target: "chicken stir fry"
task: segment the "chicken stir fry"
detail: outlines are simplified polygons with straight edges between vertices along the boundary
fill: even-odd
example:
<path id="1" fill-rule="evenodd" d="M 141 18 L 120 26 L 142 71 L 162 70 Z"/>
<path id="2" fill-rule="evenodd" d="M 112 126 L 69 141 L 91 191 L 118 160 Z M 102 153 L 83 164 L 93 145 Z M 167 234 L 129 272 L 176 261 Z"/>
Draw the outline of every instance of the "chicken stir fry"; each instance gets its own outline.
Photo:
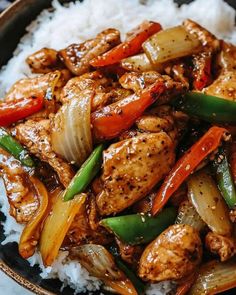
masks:
<path id="1" fill-rule="evenodd" d="M 28 258 L 39 249 L 45 266 L 51 266 L 60 251 L 65 251 L 117 294 L 144 294 L 147 284 L 170 280 L 174 282 L 177 295 L 191 294 L 200 295 L 196 290 L 204 289 L 204 294 L 211 294 L 211 279 L 225 274 L 235 264 L 236 244 L 235 228 L 236 218 L 236 146 L 235 142 L 236 108 L 236 46 L 218 39 L 204 28 L 191 20 L 187 20 L 181 25 L 165 30 L 158 23 L 146 21 L 128 34 L 122 43 L 119 31 L 111 28 L 103 31 L 93 38 L 80 44 L 73 44 L 56 52 L 53 48 L 44 48 L 28 56 L 27 63 L 35 75 L 16 82 L 6 94 L 4 102 L 0 102 L 0 174 L 4 182 L 10 207 L 9 213 L 17 222 L 26 225 L 18 245 L 21 257 Z M 236 285 L 235 277 L 219 280 L 215 292 L 226 290 Z M 208 282 L 203 286 L 205 275 L 209 273 L 209 265 L 213 265 Z"/>

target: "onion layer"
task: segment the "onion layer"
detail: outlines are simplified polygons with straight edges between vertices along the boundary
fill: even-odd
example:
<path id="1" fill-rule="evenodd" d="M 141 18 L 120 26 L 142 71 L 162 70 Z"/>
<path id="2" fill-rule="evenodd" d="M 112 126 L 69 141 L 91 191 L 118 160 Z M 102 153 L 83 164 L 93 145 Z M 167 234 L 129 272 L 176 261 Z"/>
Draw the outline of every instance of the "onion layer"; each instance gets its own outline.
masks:
<path id="1" fill-rule="evenodd" d="M 58 154 L 65 158 L 66 160 L 79 166 L 85 161 L 88 156 L 92 151 L 92 138 L 90 118 L 91 108 L 91 100 L 94 94 L 93 91 L 87 90 L 81 91 L 75 87 L 71 89 L 70 96 L 70 101 L 64 105 L 62 107 L 53 119 L 51 137 L 53 150 Z"/>
<path id="2" fill-rule="evenodd" d="M 148 71 L 155 71 L 162 72 L 164 67 L 162 64 L 155 65 L 150 61 L 145 53 L 141 53 L 143 54 L 136 55 L 126 58 L 121 61 L 121 66 L 125 69 L 131 71 L 143 72 Z"/>
<path id="3" fill-rule="evenodd" d="M 191 226 L 197 230 L 200 231 L 204 229 L 206 225 L 199 215 L 190 201 L 186 201 L 182 202 L 179 208 L 179 210 L 175 223 L 178 224 L 187 224 Z"/>
<path id="4" fill-rule="evenodd" d="M 88 244 L 86 245 L 79 246 L 71 250 L 71 254 L 73 258 L 77 258 L 80 262 L 88 271 L 92 275 L 104 281 L 104 283 L 110 287 L 119 294 L 124 295 L 138 295 L 133 285 L 129 279 L 125 275 L 116 265 L 113 257 L 103 246 L 94 244 Z"/>
<path id="5" fill-rule="evenodd" d="M 53 263 L 57 256 L 60 248 L 70 226 L 75 216 L 79 211 L 81 207 L 84 203 L 86 199 L 86 194 L 82 194 L 75 196 L 73 200 L 66 202 L 63 201 L 63 193 L 60 193 L 57 197 L 57 199 L 53 205 L 51 212 L 46 219 L 41 235 L 39 249 L 45 266 L 49 266 Z"/>
<path id="6" fill-rule="evenodd" d="M 226 236 L 231 234 L 232 228 L 229 218 L 227 207 L 214 181 L 210 175 L 206 171 L 202 170 L 195 173 L 191 176 L 187 182 L 188 188 L 188 196 L 193 205 L 198 213 L 201 217 L 204 222 L 208 225 L 211 230 L 215 233 Z"/>
<path id="7" fill-rule="evenodd" d="M 153 64 L 157 64 L 161 63 L 177 58 L 193 54 L 201 50 L 201 44 L 199 40 L 194 36 L 188 33 L 183 26 L 179 26 L 161 31 L 152 36 L 142 44 L 144 51 Z"/>
<path id="8" fill-rule="evenodd" d="M 232 260 L 223 263 L 216 261 L 212 261 L 201 266 L 200 271 L 199 269 L 199 274 L 196 281 L 192 287 L 189 293 L 191 295 L 203 295 L 201 294 L 209 295 L 213 295 L 230 289 L 236 287 L 236 260 Z"/>

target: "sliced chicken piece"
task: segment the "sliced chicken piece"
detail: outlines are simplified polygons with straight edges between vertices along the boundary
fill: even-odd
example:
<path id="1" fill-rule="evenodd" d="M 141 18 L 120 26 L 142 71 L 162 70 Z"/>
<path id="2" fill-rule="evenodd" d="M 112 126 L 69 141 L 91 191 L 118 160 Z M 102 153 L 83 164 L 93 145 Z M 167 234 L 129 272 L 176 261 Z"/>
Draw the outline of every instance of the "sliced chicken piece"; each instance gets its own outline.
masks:
<path id="1" fill-rule="evenodd" d="M 188 85 L 184 84 L 183 83 L 174 81 L 173 79 L 166 75 L 162 75 L 157 72 L 153 71 L 152 71 L 140 73 L 134 72 L 130 72 L 123 75 L 119 80 L 119 81 L 123 88 L 132 90 L 133 91 L 138 94 L 145 88 L 154 83 L 159 79 L 163 79 L 165 84 L 166 90 L 156 102 L 156 104 L 160 105 L 163 104 L 168 103 L 172 97 L 176 96 L 183 93 L 184 92 L 188 89 Z"/>
<path id="2" fill-rule="evenodd" d="M 148 116 L 148 114 L 146 115 L 142 115 L 138 120 L 136 123 L 136 124 L 138 128 L 139 129 L 146 132 L 158 132 L 163 131 L 167 132 L 173 129 L 173 123 L 171 122 L 167 119 L 158 117 L 158 116 L 150 114 Z"/>
<path id="3" fill-rule="evenodd" d="M 74 170 L 73 172 L 72 166 L 62 159 L 53 151 L 51 143 L 50 130 L 50 121 L 46 119 L 38 121 L 34 120 L 29 120 L 23 123 L 17 125 L 12 129 L 12 133 L 15 137 L 22 145 L 26 146 L 31 153 L 36 156 L 43 161 L 48 163 L 57 173 L 61 183 L 66 187 L 67 187 L 74 175 Z"/>
<path id="4" fill-rule="evenodd" d="M 201 240 L 197 231 L 188 225 L 180 224 L 178 225 L 172 225 L 161 234 L 152 242 L 148 245 L 141 256 L 139 268 L 139 276 L 144 280 L 149 280 L 153 282 L 168 280 L 178 280 L 183 278 L 194 272 L 198 265 L 200 264 L 202 256 L 202 249 Z"/>
<path id="5" fill-rule="evenodd" d="M 83 43 L 79 44 L 73 44 L 64 49 L 59 52 L 59 56 L 65 65 L 72 73 L 76 75 L 80 75 L 85 73 L 89 71 L 91 67 L 89 63 L 92 59 L 104 53 L 120 43 L 120 34 L 118 30 L 114 29 L 107 29 L 98 34 L 94 39 L 88 40 Z"/>
<path id="6" fill-rule="evenodd" d="M 116 242 L 119 248 L 119 252 L 122 259 L 126 262 L 131 265 L 132 268 L 136 268 L 137 265 L 143 250 L 143 249 L 141 246 L 137 245 L 131 245 L 125 244 L 118 239 L 116 237 Z"/>
<path id="7" fill-rule="evenodd" d="M 172 139 L 176 144 L 183 133 L 186 127 L 188 120 L 188 116 L 181 112 L 174 111 L 170 106 L 166 105 L 162 105 L 157 107 L 156 107 L 149 110 L 136 121 L 136 125 L 139 130 L 143 132 L 156 132 L 165 131 Z"/>
<path id="8" fill-rule="evenodd" d="M 69 101 L 74 90 L 76 87 L 76 91 L 80 90 L 81 91 L 86 90 L 90 90 L 94 91 L 94 96 L 92 100 L 92 111 L 96 110 L 96 109 L 105 105 L 110 100 L 111 94 L 110 96 L 109 91 L 111 88 L 111 80 L 107 78 L 101 73 L 97 71 L 92 72 L 84 74 L 84 75 L 70 79 L 63 89 L 60 100 L 63 104 Z"/>
<path id="9" fill-rule="evenodd" d="M 235 101 L 236 99 L 236 71 L 227 71 L 223 73 L 209 86 L 210 87 L 205 88 L 205 93 L 215 96 L 217 96 L 228 100 L 232 100 Z"/>
<path id="10" fill-rule="evenodd" d="M 58 53 L 56 50 L 49 48 L 43 48 L 38 51 L 34 53 L 27 57 L 26 61 L 33 73 L 40 73 L 42 74 L 51 72 L 58 69 L 62 68 L 62 64 L 59 58 L 58 57 Z"/>
<path id="11" fill-rule="evenodd" d="M 14 84 L 6 95 L 5 98 L 6 101 L 12 101 L 25 98 L 34 97 L 44 97 L 44 106 L 43 110 L 30 117 L 33 118 L 47 118 L 51 113 L 55 113 L 58 109 L 57 100 L 58 102 L 58 96 L 62 89 L 62 88 L 71 76 L 68 74 L 68 70 L 60 70 L 62 71 L 57 71 L 31 78 L 22 79 Z"/>
<path id="12" fill-rule="evenodd" d="M 171 61 L 166 64 L 164 68 L 164 71 L 166 74 L 174 79 L 174 81 L 180 82 L 188 87 L 189 87 L 189 79 L 191 76 L 191 70 L 189 66 L 188 67 L 188 62 L 185 61 L 187 60 L 178 59 L 177 60 Z"/>
<path id="13" fill-rule="evenodd" d="M 107 231 L 100 227 L 95 228 L 97 229 L 92 229 L 90 225 L 89 218 L 87 211 L 87 207 L 91 207 L 90 206 L 89 204 L 84 204 L 78 213 L 75 217 L 67 233 L 64 243 L 65 246 L 81 245 L 82 244 L 93 243 L 102 245 L 107 244 L 111 241 L 111 238 Z"/>
<path id="14" fill-rule="evenodd" d="M 168 173 L 174 163 L 175 156 L 174 145 L 169 136 L 164 132 L 148 134 L 142 134 L 137 136 L 111 145 L 108 149 L 104 151 L 103 158 L 103 172 L 101 178 L 103 182 L 103 191 L 97 195 L 96 200 L 99 211 L 101 215 L 108 215 L 117 213 L 132 205 L 138 200 L 145 197 L 150 190 Z"/>
<path id="15" fill-rule="evenodd" d="M 0 175 L 3 179 L 5 186 L 8 199 L 10 206 L 10 215 L 14 217 L 18 223 L 26 223 L 32 218 L 34 214 L 38 209 L 39 203 L 38 197 L 35 189 L 31 181 L 28 173 L 22 168 L 21 163 L 9 154 L 4 150 L 0 148 Z"/>
<path id="16" fill-rule="evenodd" d="M 215 52 L 219 50 L 220 46 L 220 41 L 211 33 L 201 26 L 195 22 L 189 19 L 188 19 L 183 22 L 183 25 L 187 31 L 191 34 L 196 35 L 203 45 L 207 51 L 210 51 Z"/>
<path id="17" fill-rule="evenodd" d="M 42 96 L 47 100 L 52 100 L 53 98 L 53 91 L 59 79 L 61 74 L 60 71 L 55 71 L 44 75 L 40 75 L 32 78 L 28 78 L 22 79 L 16 82 L 11 88 L 7 94 L 6 93 L 5 100 L 8 101 L 15 100 L 27 97 L 31 97 L 36 96 L 34 97 Z"/>
<path id="18" fill-rule="evenodd" d="M 209 232 L 206 236 L 205 240 L 206 246 L 212 253 L 217 254 L 220 258 L 221 261 L 225 261 L 229 259 L 235 255 L 236 253 L 236 240 L 232 237 L 226 237 L 218 234 L 212 233 L 214 232 Z"/>
<path id="19" fill-rule="evenodd" d="M 236 207 L 235 209 L 231 209 L 229 214 L 231 222 L 234 223 L 236 223 Z"/>
<path id="20" fill-rule="evenodd" d="M 149 194 L 144 198 L 136 202 L 132 207 L 132 211 L 136 213 L 149 214 L 151 213 L 152 205 L 153 205 L 153 201 L 155 197 L 157 192 L 156 192 L 154 188 L 154 192 L 152 192 Z"/>

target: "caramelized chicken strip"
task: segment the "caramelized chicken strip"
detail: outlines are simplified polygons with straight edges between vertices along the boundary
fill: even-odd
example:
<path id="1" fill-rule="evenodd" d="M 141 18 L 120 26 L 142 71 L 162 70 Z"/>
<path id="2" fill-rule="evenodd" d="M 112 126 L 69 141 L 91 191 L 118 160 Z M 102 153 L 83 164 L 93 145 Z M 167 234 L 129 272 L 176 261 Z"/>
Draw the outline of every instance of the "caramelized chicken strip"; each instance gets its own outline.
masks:
<path id="1" fill-rule="evenodd" d="M 207 51 L 215 52 L 215 51 L 219 50 L 220 46 L 220 41 L 211 33 L 201 26 L 195 22 L 189 19 L 188 19 L 183 22 L 183 25 L 187 31 L 191 34 L 196 35 L 203 45 Z"/>
<path id="2" fill-rule="evenodd" d="M 157 72 L 153 71 L 149 71 L 149 72 L 138 73 L 136 72 L 132 72 L 124 74 L 119 80 L 119 81 L 123 88 L 128 89 L 130 89 L 136 93 L 136 94 L 140 94 L 141 91 L 145 88 L 154 83 L 159 79 L 163 79 L 165 84 L 166 89 L 165 91 L 157 101 L 156 104 L 160 105 L 163 104 L 168 103 L 172 97 L 176 96 L 185 92 L 188 88 L 187 84 L 182 84 L 184 83 L 174 81 L 170 77 L 166 75 L 162 75 Z"/>
<path id="3" fill-rule="evenodd" d="M 10 215 L 14 217 L 18 223 L 27 223 L 33 216 L 37 210 L 39 205 L 39 201 L 34 187 L 30 180 L 29 175 L 22 167 L 20 162 L 13 157 L 4 150 L 0 148 L 0 175 L 3 179 L 5 186 L 8 199 L 10 206 Z"/>
<path id="4" fill-rule="evenodd" d="M 137 266 L 139 260 L 142 253 L 143 249 L 141 246 L 137 245 L 131 245 L 125 244 L 122 242 L 117 238 L 116 237 L 116 242 L 119 248 L 119 252 L 122 259 L 123 260 L 129 264 L 134 268 Z"/>
<path id="5" fill-rule="evenodd" d="M 94 91 L 94 96 L 92 100 L 92 111 L 96 110 L 98 108 L 103 106 L 107 103 L 111 96 L 108 92 L 111 86 L 111 80 L 107 78 L 101 73 L 97 71 L 92 72 L 84 74 L 84 75 L 70 79 L 63 89 L 61 95 L 61 99 L 59 100 L 63 103 L 65 103 L 69 101 L 74 90 L 76 87 L 76 91 L 81 90 L 81 91 L 86 90 L 90 90 Z"/>
<path id="6" fill-rule="evenodd" d="M 229 213 L 229 216 L 232 223 L 236 223 L 236 209 L 231 209 Z"/>
<path id="7" fill-rule="evenodd" d="M 81 209 L 75 217 L 67 233 L 64 243 L 65 246 L 69 246 L 93 243 L 102 245 L 107 244 L 111 241 L 111 239 L 107 231 L 100 227 L 96 229 L 95 230 L 91 228 L 90 223 L 88 219 L 89 217 L 87 212 L 87 208 L 88 204 L 84 204 Z"/>
<path id="8" fill-rule="evenodd" d="M 236 71 L 227 71 L 223 73 L 209 86 L 205 90 L 206 93 L 211 95 L 220 97 L 226 99 L 235 101 L 236 99 Z"/>
<path id="9" fill-rule="evenodd" d="M 166 280 L 178 280 L 191 274 L 201 262 L 202 254 L 202 249 L 201 240 L 197 231 L 189 225 L 180 224 L 178 225 L 172 225 L 147 246 L 141 257 L 139 268 L 139 275 L 142 279 L 154 282 Z"/>
<path id="10" fill-rule="evenodd" d="M 176 144 L 186 127 L 188 120 L 188 116 L 181 112 L 174 111 L 170 106 L 166 105 L 161 105 L 150 110 L 143 115 L 136 121 L 136 125 L 139 130 L 146 132 L 156 132 L 165 131 L 171 138 Z"/>
<path id="11" fill-rule="evenodd" d="M 33 73 L 39 73 L 43 74 L 48 73 L 61 68 L 63 66 L 62 65 L 58 57 L 58 53 L 56 50 L 49 48 L 43 48 L 38 51 L 34 53 L 27 57 L 26 61 Z"/>
<path id="12" fill-rule="evenodd" d="M 74 175 L 74 172 L 71 166 L 67 162 L 62 159 L 53 151 L 51 143 L 50 130 L 50 121 L 46 119 L 38 121 L 33 120 L 29 120 L 24 123 L 19 124 L 12 129 L 12 133 L 21 144 L 26 146 L 31 153 L 36 156 L 43 161 L 48 163 L 57 173 L 61 183 L 66 187 L 67 187 Z"/>
<path id="13" fill-rule="evenodd" d="M 137 120 L 136 124 L 138 128 L 139 129 L 146 132 L 158 132 L 163 131 L 167 132 L 173 129 L 173 122 L 165 118 L 161 118 L 155 115 L 149 114 L 145 115 L 143 115 Z"/>
<path id="14" fill-rule="evenodd" d="M 236 243 L 235 239 L 231 237 L 226 237 L 218 234 L 212 233 L 214 232 L 209 232 L 206 236 L 205 240 L 206 246 L 212 253 L 217 254 L 220 258 L 221 261 L 225 261 L 229 259 L 235 255 L 236 253 Z"/>
<path id="15" fill-rule="evenodd" d="M 92 59 L 104 53 L 120 43 L 120 34 L 118 30 L 114 29 L 107 29 L 98 34 L 94 39 L 88 40 L 83 43 L 79 44 L 73 44 L 64 49 L 59 52 L 59 56 L 65 65 L 72 73 L 76 75 L 80 75 L 85 73 L 89 71 L 91 67 L 89 63 Z"/>
<path id="16" fill-rule="evenodd" d="M 138 200 L 145 197 L 150 190 L 168 173 L 174 163 L 175 155 L 173 142 L 165 132 L 159 132 L 161 133 L 143 134 L 111 145 L 108 149 L 104 151 L 103 158 L 103 164 L 104 166 L 101 178 L 103 182 L 103 191 L 97 195 L 96 200 L 99 211 L 101 215 L 108 215 L 120 212 L 121 211 L 133 204 Z"/>

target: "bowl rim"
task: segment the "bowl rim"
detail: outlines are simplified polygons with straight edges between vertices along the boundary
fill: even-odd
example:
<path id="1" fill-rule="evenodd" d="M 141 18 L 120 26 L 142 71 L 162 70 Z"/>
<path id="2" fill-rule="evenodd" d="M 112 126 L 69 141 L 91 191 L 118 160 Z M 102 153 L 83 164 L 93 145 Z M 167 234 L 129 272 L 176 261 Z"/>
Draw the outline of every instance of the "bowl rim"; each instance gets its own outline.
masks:
<path id="1" fill-rule="evenodd" d="M 57 293 L 53 293 L 29 281 L 25 278 L 13 270 L 4 262 L 0 258 L 0 271 L 1 271 L 6 274 L 6 275 L 12 279 L 21 286 L 27 289 L 35 294 L 40 295 L 54 295 Z"/>

